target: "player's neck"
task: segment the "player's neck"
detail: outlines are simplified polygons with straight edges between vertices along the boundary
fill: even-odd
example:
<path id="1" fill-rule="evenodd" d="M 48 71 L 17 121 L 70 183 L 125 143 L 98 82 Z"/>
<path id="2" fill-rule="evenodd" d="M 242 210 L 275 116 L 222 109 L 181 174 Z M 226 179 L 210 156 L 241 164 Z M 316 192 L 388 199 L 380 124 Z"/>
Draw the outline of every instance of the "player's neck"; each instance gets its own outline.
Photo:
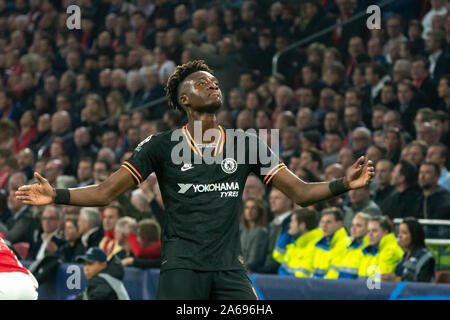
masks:
<path id="1" fill-rule="evenodd" d="M 203 137 L 205 132 L 209 129 L 218 129 L 218 123 L 216 117 L 214 113 L 202 113 L 194 111 L 188 115 L 188 129 L 191 135 L 195 139 L 197 143 L 210 143 L 214 142 L 214 135 L 210 141 L 203 141 L 197 139 Z M 194 131 L 199 129 L 201 129 L 201 133 Z M 201 126 L 197 123 L 200 122 Z"/>

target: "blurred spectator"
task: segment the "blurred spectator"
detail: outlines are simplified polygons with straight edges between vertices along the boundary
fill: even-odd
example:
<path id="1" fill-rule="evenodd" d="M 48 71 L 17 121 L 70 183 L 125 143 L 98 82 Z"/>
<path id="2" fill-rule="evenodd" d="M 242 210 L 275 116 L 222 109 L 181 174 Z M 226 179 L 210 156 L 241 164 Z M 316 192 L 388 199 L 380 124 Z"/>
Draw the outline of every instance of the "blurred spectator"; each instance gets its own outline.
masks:
<path id="1" fill-rule="evenodd" d="M 278 270 L 278 275 L 286 275 L 298 277 L 311 277 L 311 272 L 310 268 L 313 256 L 314 244 L 323 237 L 323 233 L 321 229 L 317 227 L 318 222 L 317 213 L 314 209 L 304 208 L 293 210 L 288 231 L 280 236 L 273 254 L 273 258 L 281 264 Z"/>
<path id="2" fill-rule="evenodd" d="M 439 165 L 433 162 L 425 162 L 421 164 L 419 171 L 419 185 L 422 189 L 422 196 L 421 198 L 418 216 L 425 219 L 450 219 L 450 192 L 438 185 L 438 180 L 440 176 L 440 169 Z"/>
<path id="3" fill-rule="evenodd" d="M 292 200 L 288 198 L 279 190 L 272 188 L 269 199 L 270 201 L 270 210 L 274 216 L 273 220 L 269 223 L 269 240 L 265 257 L 264 263 L 262 267 L 253 271 L 260 273 L 276 273 L 279 267 L 279 263 L 273 258 L 273 251 L 276 247 L 276 243 L 281 234 L 285 233 L 288 230 L 292 212 L 293 204 Z"/>
<path id="4" fill-rule="evenodd" d="M 345 210 L 344 219 L 344 226 L 346 230 L 350 231 L 352 221 L 355 215 L 360 212 L 363 212 L 372 216 L 380 215 L 383 213 L 379 207 L 374 201 L 370 199 L 370 186 L 368 186 L 363 188 L 355 190 L 350 190 L 349 193 L 350 206 Z"/>
<path id="5" fill-rule="evenodd" d="M 62 261 L 68 263 L 74 263 L 76 257 L 84 253 L 85 249 L 81 241 L 81 238 L 77 222 L 79 216 L 75 215 L 65 215 L 64 220 L 64 238 L 66 241 L 63 245 L 59 247 L 59 251 L 58 254 Z"/>
<path id="6" fill-rule="evenodd" d="M 86 290 L 81 294 L 77 296 L 77 300 L 130 300 L 127 292 L 122 282 L 124 275 L 124 270 L 118 258 L 112 259 L 108 262 L 106 255 L 100 248 L 92 247 L 82 256 L 77 257 L 76 261 L 83 263 L 83 268 L 85 276 L 88 281 Z"/>
<path id="7" fill-rule="evenodd" d="M 80 211 L 77 223 L 78 227 L 81 237 L 81 241 L 85 249 L 86 250 L 92 247 L 97 247 L 102 239 L 103 237 L 102 223 L 101 219 L 100 214 L 97 208 L 83 207 Z"/>
<path id="8" fill-rule="evenodd" d="M 84 157 L 86 158 L 81 158 L 78 164 L 77 172 L 78 186 L 79 187 L 81 187 L 91 185 L 94 183 L 93 176 L 93 160 L 88 157 Z"/>
<path id="9" fill-rule="evenodd" d="M 371 217 L 371 215 L 361 212 L 354 216 L 351 226 L 350 230 L 350 234 L 352 241 L 340 258 L 340 260 L 338 263 L 338 279 L 357 279 L 360 264 L 363 257 L 363 253 L 362 250 L 369 244 L 369 240 L 367 235 L 368 231 L 368 223 Z"/>
<path id="10" fill-rule="evenodd" d="M 50 205 L 46 206 L 40 218 L 41 224 L 42 233 L 40 233 L 34 244 L 30 248 L 27 259 L 36 260 L 42 259 L 47 256 L 55 255 L 59 249 L 66 241 L 60 237 L 61 230 L 59 229 L 60 221 L 62 218 L 62 213 L 60 208 L 55 206 Z"/>
<path id="11" fill-rule="evenodd" d="M 447 160 L 448 154 L 448 149 L 445 145 L 441 144 L 433 144 L 435 145 L 430 145 L 427 151 L 426 162 L 433 162 L 437 164 L 440 168 L 440 174 L 438 182 L 438 185 L 450 191 L 450 174 L 446 167 Z"/>
<path id="12" fill-rule="evenodd" d="M 425 233 L 421 225 L 415 218 L 409 217 L 410 218 L 405 218 L 399 226 L 398 242 L 405 252 L 401 260 L 397 265 L 393 273 L 382 274 L 382 280 L 393 281 L 402 281 L 433 282 L 435 273 L 435 259 L 425 246 Z"/>
<path id="13" fill-rule="evenodd" d="M 19 187 L 27 183 L 27 179 L 23 173 L 18 172 L 10 176 L 8 182 L 8 209 L 11 214 L 7 220 L 3 221 L 8 230 L 5 232 L 5 238 L 12 244 L 20 242 L 26 242 L 30 244 L 30 246 L 34 244 L 33 234 L 37 227 L 35 218 L 33 216 L 32 206 L 23 204 L 21 201 L 16 199 L 15 194 Z"/>
<path id="14" fill-rule="evenodd" d="M 156 220 L 152 219 L 143 219 L 138 223 L 137 228 L 136 234 L 132 233 L 128 233 L 128 243 L 133 253 L 134 257 L 144 259 L 159 260 L 161 256 L 160 226 Z M 131 257 L 122 260 L 122 265 L 126 266 L 132 264 L 134 259 Z"/>
<path id="15" fill-rule="evenodd" d="M 392 273 L 403 256 L 403 249 L 398 245 L 392 230 L 391 222 L 387 216 L 380 216 L 378 217 L 372 217 L 368 224 L 368 231 L 369 245 L 363 249 L 363 257 L 359 269 L 359 277 L 364 279 L 373 275 L 376 273 L 381 274 Z M 374 280 L 377 281 L 376 277 Z"/>
<path id="16" fill-rule="evenodd" d="M 253 175 L 249 175 L 247 179 L 246 183 L 244 187 L 243 195 L 242 197 L 244 202 L 250 198 L 256 198 L 261 200 L 264 198 L 265 194 L 265 189 L 263 184 L 261 180 L 257 177 Z"/>
<path id="17" fill-rule="evenodd" d="M 104 235 L 103 239 L 99 242 L 99 247 L 106 253 L 108 261 L 114 255 L 118 252 L 122 250 L 115 238 L 115 226 L 117 222 L 120 218 L 124 216 L 124 213 L 122 209 L 119 205 L 111 204 L 103 209 L 103 213 L 102 226 L 103 224 Z"/>
<path id="18" fill-rule="evenodd" d="M 34 111 L 29 110 L 24 113 L 20 119 L 20 131 L 14 140 L 12 146 L 12 150 L 17 153 L 23 149 L 28 147 L 31 143 L 37 136 L 37 130 L 36 126 L 37 122 L 37 117 Z"/>
<path id="19" fill-rule="evenodd" d="M 338 271 L 337 267 L 340 259 L 345 251 L 346 247 L 350 244 L 350 241 L 343 225 L 344 216 L 342 211 L 338 208 L 328 208 L 321 211 L 320 226 L 323 232 L 323 237 L 316 244 L 313 252 L 312 269 L 312 278 L 321 278 L 334 279 L 338 277 Z"/>
<path id="20" fill-rule="evenodd" d="M 392 177 L 392 172 L 394 167 L 392 161 L 381 159 L 376 165 L 375 176 L 377 184 L 377 188 L 376 188 L 373 200 L 380 208 L 382 213 L 387 213 L 386 208 L 386 203 L 390 196 L 395 190 L 395 186 L 391 184 Z"/>
<path id="21" fill-rule="evenodd" d="M 243 256 L 246 266 L 249 271 L 256 270 L 264 263 L 268 237 L 268 233 L 267 229 L 268 225 L 267 220 L 267 215 L 264 202 L 260 199 L 256 198 L 248 198 L 243 205 L 243 212 L 241 222 L 241 229 L 240 236 Z"/>
<path id="22" fill-rule="evenodd" d="M 395 191 L 387 198 L 386 198 L 384 214 L 389 216 L 391 219 L 398 218 L 403 218 L 409 216 L 413 213 L 418 212 L 420 204 L 420 197 L 421 191 L 417 184 L 417 170 L 414 165 L 407 161 L 402 160 L 394 166 L 391 178 L 391 184 L 395 187 Z"/>

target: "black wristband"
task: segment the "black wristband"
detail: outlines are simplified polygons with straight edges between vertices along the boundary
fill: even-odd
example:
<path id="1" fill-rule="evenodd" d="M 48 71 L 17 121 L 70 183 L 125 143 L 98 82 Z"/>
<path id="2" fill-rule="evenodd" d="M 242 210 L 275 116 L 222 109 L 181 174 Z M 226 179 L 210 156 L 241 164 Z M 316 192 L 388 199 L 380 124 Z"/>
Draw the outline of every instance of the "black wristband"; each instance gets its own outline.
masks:
<path id="1" fill-rule="evenodd" d="M 344 184 L 344 178 L 340 178 L 332 181 L 329 183 L 330 192 L 331 191 L 333 195 L 337 196 L 344 193 L 348 191 Z"/>
<path id="2" fill-rule="evenodd" d="M 67 189 L 55 189 L 56 195 L 54 201 L 55 204 L 62 204 L 66 205 L 70 204 L 70 191 Z"/>

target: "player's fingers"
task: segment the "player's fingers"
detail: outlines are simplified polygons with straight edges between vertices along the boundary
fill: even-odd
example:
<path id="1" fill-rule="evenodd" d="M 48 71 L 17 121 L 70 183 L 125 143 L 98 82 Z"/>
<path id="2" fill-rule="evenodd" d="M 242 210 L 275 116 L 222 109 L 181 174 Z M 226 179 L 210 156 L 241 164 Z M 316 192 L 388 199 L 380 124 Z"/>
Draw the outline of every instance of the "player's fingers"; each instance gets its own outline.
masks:
<path id="1" fill-rule="evenodd" d="M 18 188 L 18 192 L 23 192 L 32 190 L 31 189 L 31 185 L 26 185 L 22 186 Z"/>
<path id="2" fill-rule="evenodd" d="M 45 180 L 37 171 L 36 173 L 35 171 L 34 176 L 39 182 L 39 183 L 43 184 L 45 181 Z"/>
<path id="3" fill-rule="evenodd" d="M 355 164 L 356 167 L 360 167 L 364 164 L 365 158 L 366 157 L 363 156 L 359 157 Z"/>

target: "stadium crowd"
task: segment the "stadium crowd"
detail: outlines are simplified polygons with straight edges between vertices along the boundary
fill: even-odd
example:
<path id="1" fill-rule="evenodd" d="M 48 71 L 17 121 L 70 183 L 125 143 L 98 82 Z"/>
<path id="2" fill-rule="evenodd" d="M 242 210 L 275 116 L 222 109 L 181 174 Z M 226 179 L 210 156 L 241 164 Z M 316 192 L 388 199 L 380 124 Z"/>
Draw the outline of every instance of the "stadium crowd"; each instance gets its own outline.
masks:
<path id="1" fill-rule="evenodd" d="M 165 83 L 178 64 L 201 58 L 213 69 L 223 91 L 224 105 L 217 115 L 218 122 L 226 128 L 280 130 L 279 156 L 298 177 L 308 182 L 329 181 L 341 177 L 360 155 L 366 155 L 376 165 L 376 179 L 370 186 L 307 208 L 298 208 L 278 190 L 265 188 L 258 178 L 250 175 L 243 192 L 242 230 L 241 237 L 244 257 L 249 271 L 302 277 L 353 278 L 369 276 L 378 270 L 385 280 L 431 281 L 434 275 L 434 260 L 424 246 L 425 231 L 416 219 L 450 219 L 449 126 L 450 96 L 450 2 L 445 0 L 397 0 L 384 7 L 381 29 L 368 30 L 365 18 L 345 23 L 348 19 L 377 1 L 335 0 L 276 1 L 230 0 L 138 0 L 134 1 L 114 0 L 0 0 L 0 233 L 24 260 L 38 260 L 53 255 L 65 262 L 72 262 L 91 247 L 100 247 L 108 257 L 119 256 L 123 266 L 158 267 L 161 247 L 160 232 L 164 219 L 164 208 L 156 177 L 152 175 L 134 190 L 123 195 L 105 208 L 82 208 L 70 206 L 30 207 L 15 199 L 14 193 L 19 186 L 36 182 L 32 172 L 38 172 L 57 188 L 79 187 L 101 182 L 126 160 L 140 142 L 150 135 L 181 126 L 185 120 L 183 113 L 168 109 L 164 89 Z M 278 72 L 272 75 L 272 56 L 289 45 L 336 23 L 336 30 L 281 56 L 278 62 Z M 81 6 L 81 30 L 68 30 L 66 8 L 72 4 Z M 392 221 L 395 217 L 404 219 L 396 239 Z M 445 230 L 426 231 L 428 236 L 444 237 Z"/>

